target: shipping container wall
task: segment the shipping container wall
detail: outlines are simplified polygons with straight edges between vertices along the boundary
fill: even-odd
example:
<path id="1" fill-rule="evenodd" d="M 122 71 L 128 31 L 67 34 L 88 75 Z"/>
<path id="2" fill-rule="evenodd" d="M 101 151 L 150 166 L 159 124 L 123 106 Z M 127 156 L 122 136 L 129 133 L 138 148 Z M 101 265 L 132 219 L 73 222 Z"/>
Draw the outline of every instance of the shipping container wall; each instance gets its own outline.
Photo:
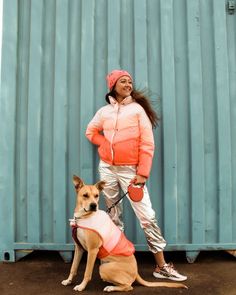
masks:
<path id="1" fill-rule="evenodd" d="M 66 261 L 71 259 L 73 247 L 68 219 L 72 217 L 75 200 L 75 194 L 72 182 L 72 174 L 77 174 L 89 184 L 98 180 L 97 166 L 99 161 L 96 149 L 87 140 L 84 134 L 88 123 L 98 108 L 105 104 L 104 97 L 107 91 L 105 77 L 108 71 L 117 68 L 126 69 L 134 76 L 136 89 L 149 89 L 153 104 L 161 119 L 159 126 L 154 131 L 156 147 L 151 176 L 147 183 L 158 221 L 168 245 L 166 251 L 184 250 L 189 261 L 194 261 L 200 250 L 236 249 L 236 54 L 236 13 L 231 1 L 219 0 L 42 0 L 5 0 L 3 4 L 3 37 L 0 110 L 1 122 L 0 153 L 0 260 L 15 261 L 34 250 L 57 250 Z M 127 201 L 125 201 L 124 216 L 126 233 L 140 251 L 148 250 L 143 233 Z"/>

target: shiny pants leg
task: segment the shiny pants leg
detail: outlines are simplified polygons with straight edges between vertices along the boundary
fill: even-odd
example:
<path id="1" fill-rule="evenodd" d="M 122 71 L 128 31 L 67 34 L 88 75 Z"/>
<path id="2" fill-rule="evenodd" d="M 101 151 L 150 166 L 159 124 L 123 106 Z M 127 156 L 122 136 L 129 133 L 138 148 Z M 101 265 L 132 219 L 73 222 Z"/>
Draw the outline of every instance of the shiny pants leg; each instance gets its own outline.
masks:
<path id="1" fill-rule="evenodd" d="M 153 210 L 150 198 L 146 184 L 144 187 L 144 194 L 143 199 L 139 202 L 133 202 L 129 197 L 127 193 L 127 197 L 139 221 L 141 227 L 144 231 L 148 246 L 150 251 L 154 253 L 158 252 L 163 251 L 166 245 L 166 242 L 162 235 L 155 216 L 155 211 Z M 102 161 L 100 161 L 99 167 L 100 179 L 106 181 L 106 185 L 103 191 L 105 198 L 106 206 L 109 208 L 113 204 L 121 197 L 120 190 L 124 193 L 126 192 L 131 180 L 136 176 L 136 166 L 116 166 L 110 165 Z M 115 207 L 111 209 L 110 216 L 116 225 L 123 231 L 124 229 L 124 224 L 122 218 L 122 201 L 120 201 Z"/>

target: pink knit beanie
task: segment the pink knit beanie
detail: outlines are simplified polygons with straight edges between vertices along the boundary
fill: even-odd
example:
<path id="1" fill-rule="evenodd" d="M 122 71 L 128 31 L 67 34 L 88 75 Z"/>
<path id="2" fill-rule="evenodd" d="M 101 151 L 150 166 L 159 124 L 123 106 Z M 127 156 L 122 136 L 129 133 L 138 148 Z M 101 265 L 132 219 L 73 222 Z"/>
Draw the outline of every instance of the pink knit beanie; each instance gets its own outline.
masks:
<path id="1" fill-rule="evenodd" d="M 133 80 L 131 76 L 127 71 L 123 70 L 114 70 L 108 74 L 106 78 L 107 82 L 107 85 L 110 90 L 111 90 L 116 83 L 119 78 L 123 76 L 127 76 L 132 80 Z"/>

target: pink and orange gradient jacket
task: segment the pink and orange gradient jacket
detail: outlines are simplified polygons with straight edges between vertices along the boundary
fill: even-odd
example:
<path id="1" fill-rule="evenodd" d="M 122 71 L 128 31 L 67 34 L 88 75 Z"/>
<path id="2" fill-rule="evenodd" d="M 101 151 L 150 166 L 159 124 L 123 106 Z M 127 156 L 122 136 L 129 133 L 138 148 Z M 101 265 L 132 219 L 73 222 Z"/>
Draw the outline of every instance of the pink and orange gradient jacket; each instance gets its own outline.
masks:
<path id="1" fill-rule="evenodd" d="M 86 136 L 93 144 L 98 145 L 98 152 L 101 160 L 111 165 L 137 165 L 137 174 L 146 177 L 148 177 L 150 173 L 154 151 L 154 141 L 151 123 L 142 106 L 135 102 L 131 96 L 124 99 L 120 104 L 112 97 L 109 97 L 111 103 L 99 109 L 89 124 L 86 131 Z"/>
<path id="2" fill-rule="evenodd" d="M 135 251 L 134 245 L 128 240 L 124 234 L 113 222 L 109 216 L 105 211 L 99 210 L 87 218 L 81 218 L 76 221 L 76 227 L 91 230 L 97 233 L 101 237 L 102 241 L 102 245 L 99 250 L 97 257 L 100 259 L 107 257 L 108 255 L 112 255 L 131 256 Z"/>

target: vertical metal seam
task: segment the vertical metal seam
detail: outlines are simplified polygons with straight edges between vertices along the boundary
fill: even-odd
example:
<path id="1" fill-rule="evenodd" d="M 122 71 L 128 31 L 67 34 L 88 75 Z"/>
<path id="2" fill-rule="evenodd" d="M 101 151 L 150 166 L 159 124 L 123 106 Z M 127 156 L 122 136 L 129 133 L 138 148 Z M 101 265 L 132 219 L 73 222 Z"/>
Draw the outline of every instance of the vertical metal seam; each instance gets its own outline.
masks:
<path id="1" fill-rule="evenodd" d="M 232 190 L 231 155 L 230 125 L 229 116 L 230 105 L 229 98 L 229 76 L 227 63 L 228 59 L 226 36 L 227 33 L 226 28 L 226 18 L 225 3 L 223 0 L 218 3 L 214 2 L 213 9 L 214 12 L 213 17 L 214 24 L 215 60 L 216 84 L 216 95 L 218 126 L 217 125 L 218 145 L 218 157 L 219 165 L 218 169 L 219 185 L 218 191 L 219 203 L 219 240 L 220 242 L 224 240 L 229 241 L 232 236 L 232 227 L 226 230 L 225 226 L 232 218 L 231 212 L 232 196 Z"/>
<path id="2" fill-rule="evenodd" d="M 164 143 L 163 168 L 164 185 L 163 189 L 164 195 L 164 227 L 165 235 L 169 236 L 169 243 L 175 243 L 177 236 L 177 164 L 176 117 L 176 104 L 175 102 L 176 98 L 174 90 L 175 88 L 175 73 L 174 54 L 173 31 L 173 0 L 166 1 L 162 0 L 160 8 L 161 12 L 161 60 L 163 72 L 162 76 L 163 118 L 163 139 Z M 173 87 L 169 87 L 170 84 Z"/>

